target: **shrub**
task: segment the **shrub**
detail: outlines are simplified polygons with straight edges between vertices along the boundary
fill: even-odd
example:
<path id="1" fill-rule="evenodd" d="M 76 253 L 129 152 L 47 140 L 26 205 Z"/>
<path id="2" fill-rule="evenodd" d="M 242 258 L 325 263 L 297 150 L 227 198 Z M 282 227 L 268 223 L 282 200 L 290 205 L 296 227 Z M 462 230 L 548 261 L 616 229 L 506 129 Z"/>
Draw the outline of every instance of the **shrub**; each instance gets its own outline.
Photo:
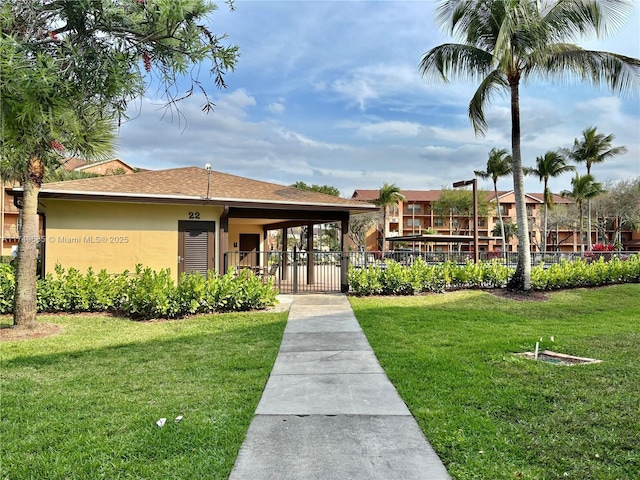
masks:
<path id="1" fill-rule="evenodd" d="M 102 269 L 97 275 L 90 267 L 85 275 L 73 268 L 66 270 L 56 264 L 55 274 L 49 273 L 37 282 L 37 307 L 39 312 L 67 312 L 112 311 L 135 319 L 174 318 L 192 314 L 260 309 L 276 304 L 277 293 L 271 280 L 265 284 L 261 278 L 248 271 L 237 276 L 230 271 L 222 276 L 210 271 L 207 278 L 198 273 L 182 275 L 176 286 L 169 269 L 156 271 L 138 265 L 133 275 L 127 271 L 113 276 Z M 15 287 L 15 271 L 11 265 L 0 264 L 0 313 L 12 313 Z"/>
<path id="2" fill-rule="evenodd" d="M 387 294 L 392 295 L 407 295 L 424 292 L 442 292 L 446 290 L 462 288 L 504 288 L 514 269 L 506 266 L 499 260 L 460 265 L 449 261 L 435 265 L 429 265 L 419 259 L 411 266 L 407 267 L 392 261 L 387 262 L 386 267 L 374 266 L 360 269 L 350 268 L 347 278 L 352 292 L 357 295 Z M 603 256 L 594 261 L 586 259 L 564 260 L 560 263 L 533 267 L 531 273 L 531 285 L 533 290 L 545 290 L 597 286 L 618 283 L 640 282 L 640 255 L 634 255 L 627 258 L 614 257 L 608 262 Z"/>
<path id="3" fill-rule="evenodd" d="M 5 314 L 13 312 L 13 302 L 15 286 L 15 270 L 12 265 L 5 263 L 0 263 L 0 314 Z"/>

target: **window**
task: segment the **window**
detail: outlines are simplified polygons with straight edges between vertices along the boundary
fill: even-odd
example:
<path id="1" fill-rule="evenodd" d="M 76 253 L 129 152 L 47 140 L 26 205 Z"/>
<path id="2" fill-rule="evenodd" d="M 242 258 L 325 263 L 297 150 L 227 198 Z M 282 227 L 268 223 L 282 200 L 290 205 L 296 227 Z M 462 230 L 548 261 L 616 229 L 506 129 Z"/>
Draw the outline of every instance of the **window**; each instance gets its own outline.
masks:
<path id="1" fill-rule="evenodd" d="M 408 220 L 407 218 L 407 226 L 410 227 L 421 227 L 421 219 L 413 219 L 409 218 Z"/>
<path id="2" fill-rule="evenodd" d="M 445 223 L 443 218 L 438 217 L 434 219 L 434 226 L 437 227 L 441 227 L 445 226 Z"/>
<path id="3" fill-rule="evenodd" d="M 501 203 L 500 208 L 500 214 L 503 216 L 508 216 L 508 209 L 506 205 L 502 205 Z"/>
<path id="4" fill-rule="evenodd" d="M 484 218 L 479 218 L 478 221 L 478 226 L 480 227 L 484 227 L 486 223 Z"/>
<path id="5" fill-rule="evenodd" d="M 421 205 L 419 204 L 413 204 L 413 203 L 407 205 L 407 209 L 409 213 L 420 214 L 421 212 Z"/>
<path id="6" fill-rule="evenodd" d="M 397 204 L 393 205 L 391 205 L 388 207 L 389 215 L 393 216 L 397 216 L 399 212 L 399 208 Z"/>

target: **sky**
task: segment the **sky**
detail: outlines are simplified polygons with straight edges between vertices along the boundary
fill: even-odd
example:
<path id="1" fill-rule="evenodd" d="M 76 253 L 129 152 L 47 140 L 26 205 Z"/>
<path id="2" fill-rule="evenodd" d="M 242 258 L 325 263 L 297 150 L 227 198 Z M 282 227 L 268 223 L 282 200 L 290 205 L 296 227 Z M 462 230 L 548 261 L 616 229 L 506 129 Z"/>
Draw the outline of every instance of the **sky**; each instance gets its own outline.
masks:
<path id="1" fill-rule="evenodd" d="M 204 67 L 199 77 L 217 107 L 209 114 L 200 111 L 205 100 L 197 94 L 180 103 L 181 117 L 163 114 L 160 97 L 154 89 L 130 106 L 131 120 L 120 127 L 117 156 L 132 166 L 155 169 L 211 165 L 214 170 L 285 185 L 299 182 L 337 187 L 343 197 L 351 197 L 355 189 L 378 189 L 386 182 L 407 190 L 450 189 L 452 182 L 474 178 L 474 170 L 485 170 L 489 151 L 495 147 L 511 150 L 510 104 L 507 96 L 497 96 L 486 111 L 489 128 L 485 137 L 476 137 L 467 115 L 468 104 L 478 85 L 467 82 L 437 82 L 423 78 L 417 69 L 423 54 L 434 47 L 453 40 L 434 23 L 434 0 L 400 1 L 305 1 L 235 0 L 235 12 L 221 2 L 209 21 L 215 34 L 227 33 L 229 43 L 239 45 L 240 57 L 235 71 L 226 75 L 227 89 L 217 90 Z M 586 128 L 596 126 L 599 132 L 615 135 L 614 145 L 625 145 L 629 152 L 591 168 L 596 180 L 604 182 L 640 177 L 640 95 L 620 97 L 594 86 L 539 81 L 521 84 L 520 97 L 523 165 L 534 166 L 536 157 L 554 149 L 570 147 Z M 633 0 L 633 10 L 625 25 L 609 38 L 579 42 L 583 48 L 610 51 L 640 59 L 640 0 Z M 550 181 L 550 188 L 557 193 L 570 187 L 571 173 Z M 525 178 L 527 192 L 541 192 L 543 188 L 536 177 Z M 511 177 L 498 181 L 499 190 L 512 189 Z M 480 188 L 493 189 L 492 182 L 480 180 Z M 583 163 L 577 166 L 580 175 L 587 172 Z"/>

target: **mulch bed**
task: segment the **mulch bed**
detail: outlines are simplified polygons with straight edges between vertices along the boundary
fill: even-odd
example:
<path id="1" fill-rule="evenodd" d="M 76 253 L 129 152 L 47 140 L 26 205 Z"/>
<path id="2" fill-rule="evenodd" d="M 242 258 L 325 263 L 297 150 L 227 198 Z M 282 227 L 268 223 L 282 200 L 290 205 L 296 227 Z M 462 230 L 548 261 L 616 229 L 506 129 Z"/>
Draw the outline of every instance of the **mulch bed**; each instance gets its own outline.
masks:
<path id="1" fill-rule="evenodd" d="M 4 326 L 0 329 L 0 341 L 7 341 L 26 340 L 51 336 L 63 332 L 63 327 L 57 324 L 43 323 L 38 323 L 36 327 L 32 329 L 22 327 Z"/>

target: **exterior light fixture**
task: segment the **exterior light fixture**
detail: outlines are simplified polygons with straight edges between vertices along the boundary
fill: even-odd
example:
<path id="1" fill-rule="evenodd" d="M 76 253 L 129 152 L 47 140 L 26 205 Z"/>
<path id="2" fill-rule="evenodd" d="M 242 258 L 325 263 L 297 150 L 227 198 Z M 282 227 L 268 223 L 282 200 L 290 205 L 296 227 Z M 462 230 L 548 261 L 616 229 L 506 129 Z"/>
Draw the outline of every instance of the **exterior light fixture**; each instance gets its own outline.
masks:
<path id="1" fill-rule="evenodd" d="M 211 169 L 211 165 L 210 163 L 206 163 L 204 167 L 208 174 L 207 185 L 206 199 L 209 199 L 210 183 Z"/>

